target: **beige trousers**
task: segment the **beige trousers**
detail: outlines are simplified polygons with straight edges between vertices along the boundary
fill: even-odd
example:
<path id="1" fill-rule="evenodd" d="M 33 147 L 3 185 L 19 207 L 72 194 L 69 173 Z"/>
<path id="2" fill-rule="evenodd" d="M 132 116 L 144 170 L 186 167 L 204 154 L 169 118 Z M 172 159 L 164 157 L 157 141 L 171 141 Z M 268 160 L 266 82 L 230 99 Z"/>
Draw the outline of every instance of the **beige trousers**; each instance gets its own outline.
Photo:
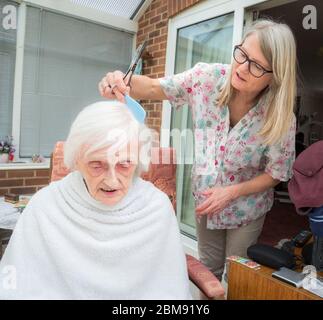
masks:
<path id="1" fill-rule="evenodd" d="M 236 255 L 247 258 L 247 251 L 248 247 L 256 243 L 262 230 L 265 218 L 265 215 L 253 221 L 249 224 L 235 229 L 222 229 L 210 230 L 206 228 L 206 223 L 207 217 L 203 216 L 200 220 L 200 222 L 196 221 L 199 257 L 202 263 L 221 281 L 224 269 L 226 256 Z"/>

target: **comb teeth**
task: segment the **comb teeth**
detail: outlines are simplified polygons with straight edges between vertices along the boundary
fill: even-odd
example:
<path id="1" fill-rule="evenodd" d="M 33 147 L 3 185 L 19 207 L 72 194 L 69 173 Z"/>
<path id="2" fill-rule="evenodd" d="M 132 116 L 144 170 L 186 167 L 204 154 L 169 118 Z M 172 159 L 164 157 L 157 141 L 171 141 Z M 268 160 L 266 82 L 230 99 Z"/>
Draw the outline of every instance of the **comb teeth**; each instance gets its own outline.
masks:
<path id="1" fill-rule="evenodd" d="M 134 116 L 138 122 L 143 123 L 144 123 L 145 118 L 146 116 L 146 112 L 140 104 L 135 100 L 129 96 L 127 95 L 125 95 L 125 99 L 126 103 L 127 106 Z"/>

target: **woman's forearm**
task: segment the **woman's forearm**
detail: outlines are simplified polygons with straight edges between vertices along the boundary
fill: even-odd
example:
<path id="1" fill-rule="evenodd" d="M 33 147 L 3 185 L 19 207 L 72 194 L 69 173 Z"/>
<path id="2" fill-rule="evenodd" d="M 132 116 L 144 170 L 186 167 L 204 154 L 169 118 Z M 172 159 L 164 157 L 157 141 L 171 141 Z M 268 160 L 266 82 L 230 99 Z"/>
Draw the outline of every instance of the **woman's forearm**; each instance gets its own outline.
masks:
<path id="1" fill-rule="evenodd" d="M 273 179 L 269 174 L 265 173 L 264 173 L 249 181 L 243 182 L 229 187 L 232 193 L 234 199 L 238 198 L 242 196 L 247 196 L 255 193 L 262 192 L 268 189 L 276 186 L 280 181 L 276 179 Z"/>
<path id="2" fill-rule="evenodd" d="M 131 85 L 130 94 L 134 99 L 155 100 L 166 100 L 167 98 L 163 91 L 161 87 L 158 79 L 153 79 L 146 76 L 140 75 L 134 75 L 131 80 Z"/>

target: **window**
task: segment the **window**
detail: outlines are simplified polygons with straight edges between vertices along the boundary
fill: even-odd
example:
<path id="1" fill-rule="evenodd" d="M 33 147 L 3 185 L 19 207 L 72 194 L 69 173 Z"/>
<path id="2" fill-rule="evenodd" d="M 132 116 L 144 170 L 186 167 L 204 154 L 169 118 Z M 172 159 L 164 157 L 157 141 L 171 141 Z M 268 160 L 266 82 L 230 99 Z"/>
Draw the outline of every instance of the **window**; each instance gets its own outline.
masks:
<path id="1" fill-rule="evenodd" d="M 177 43 L 175 55 L 175 74 L 183 71 L 189 69 L 199 62 L 214 63 L 212 62 L 223 63 L 230 63 L 231 59 L 233 27 L 233 12 L 225 15 L 204 21 L 178 29 L 177 36 Z M 195 232 L 194 200 L 192 195 L 191 186 L 191 176 L 192 164 L 178 164 L 177 168 L 177 210 L 180 221 L 181 229 L 189 235 L 194 236 Z M 193 129 L 191 112 L 187 105 L 177 110 L 172 110 L 171 129 L 177 128 L 182 132 L 186 129 Z M 194 156 L 192 140 L 184 137 L 181 141 L 172 141 L 172 145 L 176 148 L 178 156 L 179 154 L 186 159 L 190 159 Z M 178 152 L 179 146 L 182 152 Z"/>
<path id="2" fill-rule="evenodd" d="M 0 25 L 0 139 L 11 133 L 12 129 L 12 112 L 13 96 L 14 78 L 15 68 L 16 46 L 16 30 L 12 29 L 6 29 L 2 22 Z M 16 6 L 15 2 L 7 1 L 0 1 L 0 12 L 3 13 L 4 7 L 8 5 L 12 5 Z"/>
<path id="3" fill-rule="evenodd" d="M 134 34 L 133 30 L 120 27 L 123 31 L 105 25 L 101 18 L 99 23 L 94 22 L 93 15 L 87 20 L 85 16 L 81 18 L 73 17 L 71 12 L 52 11 L 52 9 L 42 8 L 23 3 L 19 5 L 9 0 L 0 0 L 0 11 L 6 4 L 14 4 L 17 8 L 18 18 L 25 17 L 17 22 L 19 30 L 5 30 L 0 24 L 0 137 L 13 134 L 18 151 L 14 158 L 30 158 L 34 153 L 49 157 L 57 140 L 65 140 L 72 122 L 79 111 L 89 104 L 103 99 L 98 92 L 97 84 L 108 70 L 126 70 L 131 59 L 133 48 Z M 18 87 L 17 92 L 13 91 Z"/>
<path id="4" fill-rule="evenodd" d="M 133 39 L 133 34 L 124 32 L 67 16 L 28 6 L 27 11 L 23 77 L 21 109 L 20 157 L 31 157 L 34 153 L 49 156 L 56 141 L 66 139 L 71 123 L 79 111 L 87 105 L 101 99 L 97 87 L 98 82 L 107 70 L 125 70 L 131 58 Z"/>

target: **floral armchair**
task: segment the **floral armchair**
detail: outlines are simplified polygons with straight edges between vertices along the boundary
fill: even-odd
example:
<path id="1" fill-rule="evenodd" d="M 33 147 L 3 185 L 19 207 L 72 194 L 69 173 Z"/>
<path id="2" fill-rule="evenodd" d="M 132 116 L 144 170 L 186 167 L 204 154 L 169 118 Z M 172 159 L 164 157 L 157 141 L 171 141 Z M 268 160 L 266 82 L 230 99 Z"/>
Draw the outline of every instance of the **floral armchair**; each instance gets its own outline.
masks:
<path id="1" fill-rule="evenodd" d="M 149 171 L 143 174 L 142 178 L 151 182 L 158 188 L 168 195 L 176 211 L 176 160 L 175 149 L 171 148 L 154 148 L 152 152 L 152 160 L 150 166 Z M 191 255 L 186 254 L 189 279 L 194 283 L 204 296 L 205 296 L 209 299 L 224 299 L 224 289 L 219 281 L 203 264 Z M 70 172 L 64 167 L 63 154 L 63 150 L 64 142 L 61 141 L 56 143 L 51 160 L 51 181 L 59 180 Z"/>

